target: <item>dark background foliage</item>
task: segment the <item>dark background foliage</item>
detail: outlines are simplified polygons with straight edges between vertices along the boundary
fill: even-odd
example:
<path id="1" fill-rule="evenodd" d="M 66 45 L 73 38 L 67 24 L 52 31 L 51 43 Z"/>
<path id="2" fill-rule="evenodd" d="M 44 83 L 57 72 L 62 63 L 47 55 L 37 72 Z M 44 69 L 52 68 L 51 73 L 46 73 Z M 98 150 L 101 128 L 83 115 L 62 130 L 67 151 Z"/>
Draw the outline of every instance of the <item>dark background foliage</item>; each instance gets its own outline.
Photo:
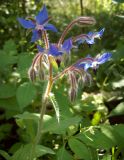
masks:
<path id="1" fill-rule="evenodd" d="M 97 22 L 93 27 L 83 27 L 75 26 L 70 32 L 67 37 L 72 36 L 82 33 L 87 33 L 90 31 L 97 31 L 105 27 L 105 32 L 101 40 L 97 40 L 94 46 L 83 45 L 79 46 L 79 50 L 73 50 L 71 60 L 73 62 L 81 57 L 84 57 L 88 54 L 94 55 L 108 51 L 112 53 L 112 60 L 101 66 L 95 74 L 90 71 L 93 76 L 91 86 L 88 82 L 79 92 L 76 102 L 70 103 L 68 98 L 68 85 L 65 79 L 59 80 L 53 89 L 54 96 L 53 101 L 59 105 L 61 118 L 60 124 L 57 124 L 52 104 L 50 102 L 47 107 L 47 111 L 44 120 L 44 127 L 43 131 L 44 135 L 42 143 L 44 146 L 39 145 L 37 149 L 37 156 L 39 159 L 62 160 L 84 159 L 89 160 L 106 159 L 108 160 L 112 158 L 114 160 L 124 158 L 124 124 L 123 114 L 124 116 L 124 28 L 124 7 L 123 0 L 89 0 L 85 1 L 81 0 L 51 0 L 53 1 L 45 0 L 1 0 L 0 5 L 0 86 L 0 160 L 4 159 L 11 160 L 21 159 L 25 160 L 30 152 L 30 144 L 35 137 L 37 125 L 40 103 L 44 88 L 43 82 L 37 82 L 33 84 L 29 81 L 27 74 L 28 69 L 31 65 L 32 59 L 37 52 L 35 45 L 30 42 L 30 34 L 27 35 L 25 30 L 20 25 L 17 20 L 17 17 L 35 16 L 45 2 L 49 13 L 52 17 L 52 23 L 57 27 L 59 32 L 57 34 L 49 33 L 50 41 L 57 42 L 61 34 L 65 27 L 70 21 L 79 16 L 91 16 L 95 18 Z M 19 156 L 22 152 L 23 157 Z M 48 148 L 43 148 L 45 146 Z"/>

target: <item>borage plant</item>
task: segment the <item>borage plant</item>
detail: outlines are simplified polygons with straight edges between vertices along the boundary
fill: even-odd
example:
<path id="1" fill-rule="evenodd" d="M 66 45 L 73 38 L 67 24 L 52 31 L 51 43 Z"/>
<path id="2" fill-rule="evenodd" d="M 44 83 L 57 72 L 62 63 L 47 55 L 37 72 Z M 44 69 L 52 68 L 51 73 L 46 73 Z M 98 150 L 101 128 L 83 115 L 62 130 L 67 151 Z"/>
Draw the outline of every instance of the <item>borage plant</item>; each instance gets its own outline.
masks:
<path id="1" fill-rule="evenodd" d="M 73 64 L 62 69 L 62 64 L 68 60 L 71 54 L 72 49 L 82 43 L 86 43 L 89 45 L 91 45 L 95 43 L 95 38 L 99 38 L 103 35 L 104 29 L 101 30 L 97 32 L 90 32 L 87 34 L 82 34 L 72 37 L 69 38 L 65 40 L 67 33 L 71 30 L 74 25 L 94 25 L 95 23 L 95 19 L 91 17 L 80 17 L 74 20 L 66 27 L 57 43 L 53 43 L 49 42 L 49 38 L 47 32 L 49 30 L 54 31 L 52 32 L 57 32 L 57 29 L 52 24 L 48 23 L 51 19 L 48 15 L 45 4 L 42 9 L 38 14 L 35 19 L 28 17 L 26 20 L 22 18 L 18 18 L 18 20 L 23 27 L 27 29 L 32 30 L 33 36 L 32 34 L 31 42 L 35 42 L 37 46 L 38 52 L 35 56 L 32 63 L 28 73 L 30 78 L 33 82 L 40 78 L 41 81 L 45 80 L 47 81 L 47 85 L 44 94 L 42 98 L 42 102 L 41 106 L 40 117 L 38 125 L 37 133 L 32 151 L 32 160 L 35 155 L 33 150 L 36 145 L 40 142 L 43 125 L 43 117 L 45 113 L 48 100 L 51 100 L 51 94 L 50 94 L 53 86 L 56 82 L 56 81 L 64 76 L 66 76 L 70 85 L 69 91 L 68 91 L 71 102 L 75 100 L 78 90 L 79 83 L 84 83 L 87 79 L 91 80 L 91 76 L 88 70 L 90 68 L 96 70 L 99 66 L 107 61 L 111 58 L 111 53 L 103 53 L 102 55 L 98 55 L 95 57 L 91 57 L 89 54 L 87 57 L 83 58 L 80 59 Z M 55 108 L 56 113 L 59 124 L 59 113 L 58 108 Z M 54 68 L 59 68 L 56 73 Z M 38 44 L 44 44 L 43 47 Z M 43 41 L 42 43 L 39 41 Z"/>

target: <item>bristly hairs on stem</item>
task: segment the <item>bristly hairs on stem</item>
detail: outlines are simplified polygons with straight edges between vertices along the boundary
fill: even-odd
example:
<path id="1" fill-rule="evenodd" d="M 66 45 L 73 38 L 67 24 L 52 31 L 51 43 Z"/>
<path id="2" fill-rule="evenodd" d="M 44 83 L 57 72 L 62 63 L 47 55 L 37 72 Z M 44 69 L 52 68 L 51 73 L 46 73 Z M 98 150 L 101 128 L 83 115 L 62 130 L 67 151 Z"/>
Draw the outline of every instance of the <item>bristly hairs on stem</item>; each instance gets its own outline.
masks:
<path id="1" fill-rule="evenodd" d="M 45 45 L 45 48 L 48 49 L 49 49 L 49 40 L 47 32 L 44 30 L 43 29 L 42 33 Z"/>
<path id="2" fill-rule="evenodd" d="M 70 66 L 66 68 L 60 73 L 54 77 L 53 76 L 53 81 L 55 81 L 61 77 L 63 77 L 67 72 L 71 70 L 75 71 L 79 73 L 80 76 L 81 73 L 79 69 L 78 71 L 75 67 L 76 64 L 80 62 L 84 62 L 82 61 L 89 63 L 87 62 L 92 62 L 93 60 L 93 58 L 89 57 L 85 58 L 83 58 L 79 60 Z M 84 70 L 81 71 L 86 72 Z"/>
<path id="3" fill-rule="evenodd" d="M 68 25 L 67 26 L 63 32 L 60 38 L 58 43 L 58 47 L 60 47 L 63 42 L 65 37 L 69 31 L 73 26 L 77 24 L 78 25 L 82 25 L 80 26 L 85 25 L 94 25 L 96 22 L 94 18 L 92 17 L 78 17 L 78 18 L 74 20 Z"/>
<path id="4" fill-rule="evenodd" d="M 80 35 L 73 37 L 72 38 L 72 42 L 76 42 L 78 39 L 85 38 L 83 39 L 88 38 L 90 37 L 86 34 L 80 34 Z"/>
<path id="5" fill-rule="evenodd" d="M 37 67 L 40 62 L 39 62 L 42 58 L 42 54 L 38 53 L 33 59 L 32 65 L 31 66 L 28 71 L 28 75 L 30 80 L 33 81 L 36 79 L 37 71 Z"/>

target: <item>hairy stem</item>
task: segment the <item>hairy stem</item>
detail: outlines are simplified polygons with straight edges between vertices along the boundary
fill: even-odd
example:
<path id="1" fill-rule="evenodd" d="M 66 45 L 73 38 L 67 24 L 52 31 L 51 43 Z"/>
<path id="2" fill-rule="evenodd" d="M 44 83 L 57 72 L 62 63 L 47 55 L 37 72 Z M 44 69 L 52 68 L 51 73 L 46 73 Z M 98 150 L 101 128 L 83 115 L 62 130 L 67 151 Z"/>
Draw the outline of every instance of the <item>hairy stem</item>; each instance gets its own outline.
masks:
<path id="1" fill-rule="evenodd" d="M 80 34 L 80 35 L 73 37 L 72 38 L 72 42 L 76 42 L 76 41 L 84 38 L 85 39 L 90 37 L 86 34 Z"/>
<path id="2" fill-rule="evenodd" d="M 78 72 L 80 71 L 76 70 L 75 65 L 82 62 L 83 63 L 84 62 L 91 63 L 95 60 L 93 58 L 89 57 L 86 58 L 83 58 L 79 60 L 70 66 L 64 69 L 64 70 L 54 77 L 53 76 L 53 81 L 55 81 L 66 74 L 68 71 L 74 70 Z"/>
<path id="3" fill-rule="evenodd" d="M 44 29 L 42 32 L 45 45 L 45 48 L 48 49 L 49 49 L 49 41 L 47 33 Z"/>
<path id="4" fill-rule="evenodd" d="M 46 109 L 47 99 L 48 101 L 49 94 L 52 88 L 52 81 L 48 81 L 48 82 L 45 93 L 42 100 L 42 105 L 40 113 L 40 119 L 39 120 L 37 133 L 35 143 L 38 144 L 40 142 L 42 134 L 40 133 L 42 133 L 43 123 L 43 117 L 45 113 Z"/>
<path id="5" fill-rule="evenodd" d="M 45 93 L 42 99 L 42 105 L 40 113 L 40 119 L 39 120 L 37 133 L 36 138 L 36 142 L 34 143 L 38 144 L 41 138 L 41 133 L 43 125 L 43 119 L 44 113 L 45 115 L 47 101 L 52 88 L 53 83 L 52 76 L 52 65 L 50 61 L 50 59 L 48 56 L 49 60 L 49 78 L 45 92 Z"/>
<path id="6" fill-rule="evenodd" d="M 31 152 L 31 156 L 30 160 L 33 160 L 36 156 L 35 157 L 36 152 L 35 154 L 36 150 L 36 145 L 39 144 L 40 141 L 42 137 L 43 122 L 43 117 L 45 114 L 47 103 L 49 96 L 50 93 L 52 88 L 53 83 L 52 74 L 52 64 L 50 63 L 50 59 L 48 56 L 49 60 L 49 78 L 46 88 L 45 92 L 42 99 L 42 104 L 40 112 L 40 116 L 39 120 L 38 125 L 36 136 L 33 144 Z"/>
<path id="7" fill-rule="evenodd" d="M 74 20 L 70 23 L 69 24 L 65 29 L 62 34 L 60 38 L 58 43 L 58 47 L 60 47 L 63 42 L 65 37 L 69 31 L 75 24 L 80 25 L 92 25 L 96 23 L 94 22 L 96 22 L 94 18 L 90 17 L 78 17 L 78 18 Z"/>

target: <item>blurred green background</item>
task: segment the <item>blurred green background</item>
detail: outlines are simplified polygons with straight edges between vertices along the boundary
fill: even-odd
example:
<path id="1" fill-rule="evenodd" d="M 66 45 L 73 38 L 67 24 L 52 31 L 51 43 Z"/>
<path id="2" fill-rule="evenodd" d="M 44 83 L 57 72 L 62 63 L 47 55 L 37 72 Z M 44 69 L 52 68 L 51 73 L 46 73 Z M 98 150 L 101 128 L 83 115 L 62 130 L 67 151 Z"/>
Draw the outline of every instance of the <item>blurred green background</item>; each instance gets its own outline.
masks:
<path id="1" fill-rule="evenodd" d="M 101 40 L 96 40 L 96 43 L 90 47 L 86 44 L 79 46 L 79 50 L 73 49 L 71 59 L 73 62 L 81 57 L 85 57 L 88 53 L 94 56 L 97 54 L 102 53 L 107 51 L 112 53 L 112 60 L 101 66 L 95 74 L 90 71 L 93 76 L 93 78 L 91 86 L 88 84 L 79 90 L 78 98 L 74 104 L 70 103 L 67 97 L 68 84 L 67 84 L 65 79 L 58 81 L 53 90 L 61 110 L 60 114 L 68 121 L 68 124 L 63 126 L 64 133 L 55 128 L 56 122 L 54 124 L 55 118 L 50 125 L 49 119 L 46 124 L 44 132 L 44 137 L 50 136 L 48 139 L 44 139 L 43 143 L 51 148 L 55 148 L 55 144 L 59 144 L 61 147 L 65 147 L 67 151 L 71 151 L 66 145 L 66 147 L 61 143 L 62 139 L 67 132 L 72 135 L 79 131 L 78 124 L 83 117 L 83 121 L 82 127 L 98 126 L 102 124 L 124 124 L 124 47 L 124 5 L 123 0 L 59 0 L 0 0 L 0 150 L 0 154 L 5 158 L 5 153 L 2 152 L 3 150 L 13 155 L 19 148 L 21 144 L 30 142 L 36 131 L 33 119 L 28 118 L 34 113 L 38 112 L 43 91 L 43 82 L 30 83 L 28 77 L 27 72 L 32 62 L 32 59 L 37 52 L 35 45 L 30 42 L 31 34 L 26 35 L 26 30 L 18 23 L 17 18 L 30 16 L 34 17 L 42 7 L 44 3 L 46 4 L 48 12 L 52 17 L 52 24 L 54 24 L 58 30 L 56 34 L 49 32 L 50 42 L 57 42 L 62 32 L 67 25 L 69 23 L 74 19 L 80 16 L 91 16 L 95 18 L 97 23 L 93 26 L 88 27 L 84 26 L 84 27 L 75 26 L 66 37 L 74 36 L 83 33 L 87 33 L 90 31 L 98 31 L 103 28 L 105 28 L 105 32 Z M 48 104 L 47 114 L 52 117 L 54 114 L 51 104 Z M 107 152 L 102 153 L 101 150 L 98 152 L 106 156 L 112 155 L 109 149 L 113 146 L 110 145 Z M 74 131 L 68 127 L 74 122 L 78 126 Z M 70 139 L 69 144 L 71 149 L 74 153 L 78 154 L 72 146 L 72 141 Z M 122 155 L 121 150 L 124 146 L 118 152 L 116 154 L 116 158 Z M 71 120 L 72 115 L 77 115 L 78 119 Z M 118 145 L 121 141 L 117 141 L 114 145 Z M 57 157 L 61 152 L 61 148 L 57 153 Z M 121 131 L 124 132 L 124 126 L 122 125 Z M 48 155 L 47 159 L 54 159 L 54 157 L 49 157 Z M 64 98 L 64 103 L 61 99 L 62 95 Z M 123 139 L 124 143 L 124 136 L 123 136 L 118 140 Z M 114 154 L 118 149 L 116 147 Z M 27 119 L 24 118 L 26 113 Z M 58 137 L 54 135 L 58 133 Z M 63 151 L 68 155 L 65 150 Z"/>

